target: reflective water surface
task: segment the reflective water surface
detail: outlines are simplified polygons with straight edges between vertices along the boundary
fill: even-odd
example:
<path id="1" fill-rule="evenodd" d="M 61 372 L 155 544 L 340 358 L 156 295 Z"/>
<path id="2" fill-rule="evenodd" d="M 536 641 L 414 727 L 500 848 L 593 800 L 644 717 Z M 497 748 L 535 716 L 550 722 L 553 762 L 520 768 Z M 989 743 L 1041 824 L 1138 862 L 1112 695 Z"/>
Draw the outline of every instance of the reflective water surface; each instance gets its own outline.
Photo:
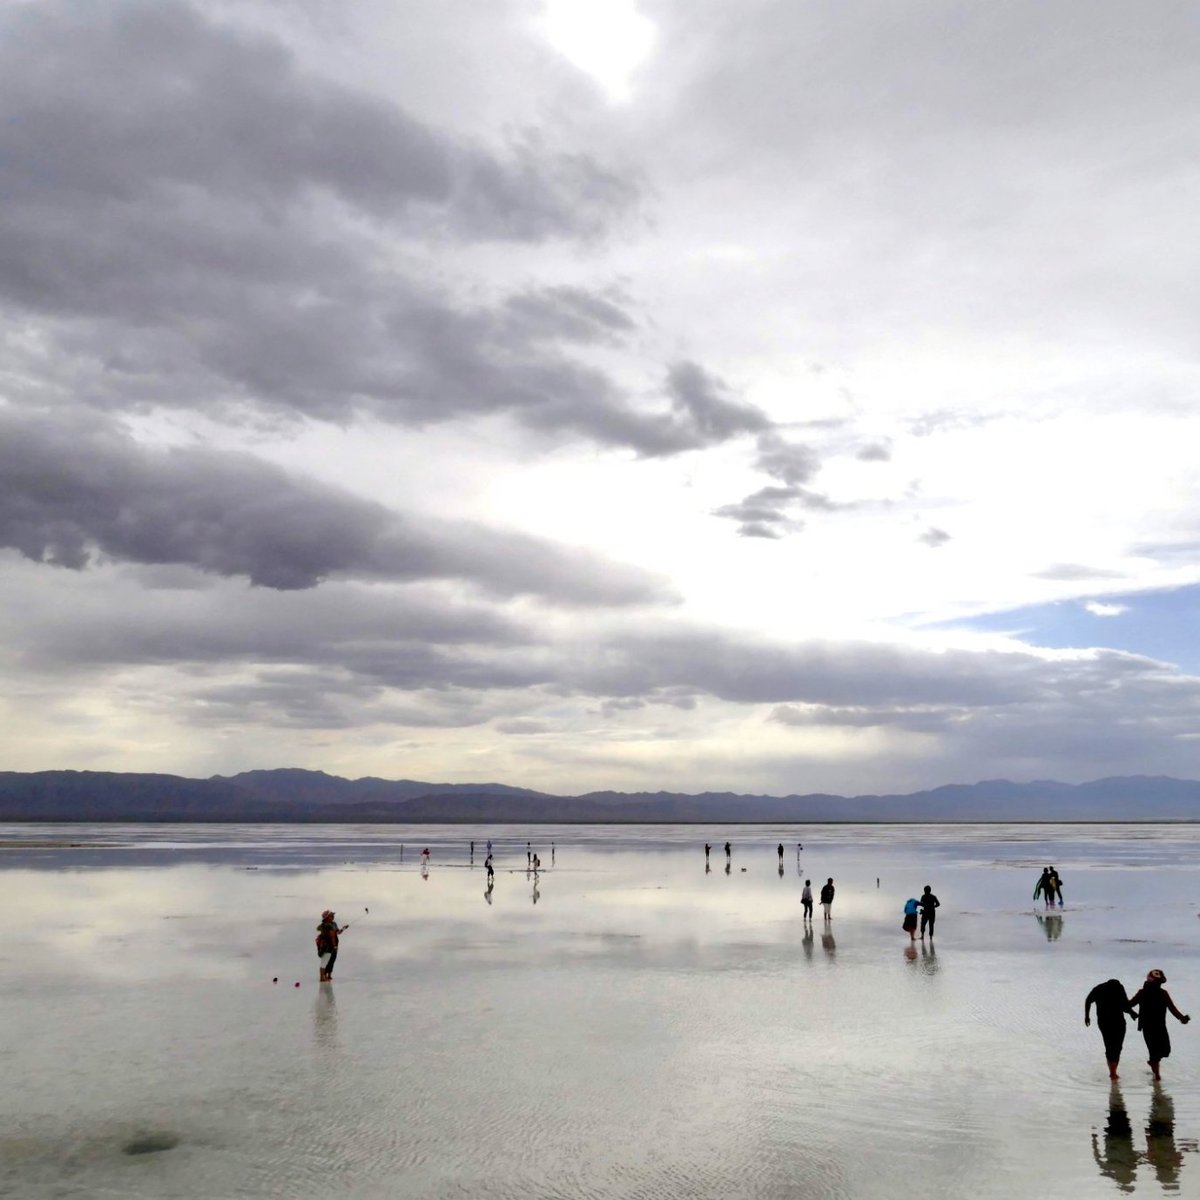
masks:
<path id="1" fill-rule="evenodd" d="M 1190 826 L 458 827 L 0 826 L 0 882 L 7 905 L 7 961 L 0 1004 L 0 1195 L 27 1197 L 639 1197 L 868 1197 L 1200 1195 L 1200 1025 L 1170 1025 L 1174 1050 L 1155 1089 L 1131 1025 L 1118 1086 L 1109 1086 L 1098 1030 L 1083 1028 L 1082 1000 L 1093 984 L 1115 975 L 1132 991 L 1151 966 L 1165 969 L 1176 1004 L 1200 1017 L 1200 828 Z M 324 907 L 348 924 L 332 985 L 318 986 L 314 928 Z M 929 883 L 941 900 L 935 939 L 912 943 L 900 927 L 904 901 Z M 835 878 L 833 920 L 801 921 L 800 888 Z M 1062 876 L 1065 908 L 1048 910 L 1030 898 L 1041 868 L 1051 863 Z M 497 872 L 489 890 L 482 862 L 492 838 Z M 543 868 L 527 871 L 526 839 Z"/>

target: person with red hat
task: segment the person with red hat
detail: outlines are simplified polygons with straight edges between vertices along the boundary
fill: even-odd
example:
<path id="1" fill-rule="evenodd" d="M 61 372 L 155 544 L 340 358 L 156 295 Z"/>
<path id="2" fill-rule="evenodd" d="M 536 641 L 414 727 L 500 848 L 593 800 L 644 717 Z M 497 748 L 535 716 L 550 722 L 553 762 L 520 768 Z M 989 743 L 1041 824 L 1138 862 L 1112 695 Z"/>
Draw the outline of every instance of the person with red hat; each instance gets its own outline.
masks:
<path id="1" fill-rule="evenodd" d="M 320 960 L 319 982 L 332 982 L 333 968 L 337 957 L 340 934 L 349 928 L 349 924 L 339 928 L 336 923 L 334 910 L 324 910 L 320 924 L 317 927 L 316 947 Z"/>
<path id="2" fill-rule="evenodd" d="M 1137 1008 L 1138 1026 L 1143 1035 L 1148 1053 L 1148 1063 L 1156 1081 L 1160 1080 L 1160 1061 L 1171 1054 L 1171 1045 L 1166 1023 L 1166 1014 L 1169 1010 L 1181 1023 L 1187 1024 L 1191 1017 L 1178 1011 L 1164 985 L 1167 977 L 1161 969 L 1153 969 L 1148 974 L 1142 987 L 1129 1001 L 1130 1009 Z"/>

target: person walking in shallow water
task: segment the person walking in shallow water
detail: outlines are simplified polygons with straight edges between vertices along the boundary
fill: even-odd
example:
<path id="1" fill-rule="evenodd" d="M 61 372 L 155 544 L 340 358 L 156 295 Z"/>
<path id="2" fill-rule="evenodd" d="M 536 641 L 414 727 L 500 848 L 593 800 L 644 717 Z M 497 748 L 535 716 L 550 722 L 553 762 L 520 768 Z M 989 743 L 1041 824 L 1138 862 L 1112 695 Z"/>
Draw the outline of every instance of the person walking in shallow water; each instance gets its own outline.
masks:
<path id="1" fill-rule="evenodd" d="M 835 892 L 833 877 L 829 877 L 826 884 L 820 889 L 820 901 L 822 904 L 825 921 L 831 921 L 831 910 Z"/>
<path id="2" fill-rule="evenodd" d="M 349 928 L 349 924 L 339 928 L 335 920 L 335 913 L 331 910 L 325 910 L 322 914 L 321 921 L 317 927 L 316 947 L 320 960 L 319 982 L 332 982 L 334 964 L 337 957 L 340 934 Z"/>
<path id="3" fill-rule="evenodd" d="M 931 940 L 933 936 L 936 917 L 936 909 L 941 906 L 938 898 L 932 893 L 930 885 L 925 885 L 923 893 L 918 902 L 921 911 L 920 918 L 920 938 L 925 939 L 927 927 Z"/>
<path id="4" fill-rule="evenodd" d="M 918 901 L 911 896 L 905 903 L 902 927 L 904 931 L 909 933 L 910 941 L 915 942 L 918 919 Z"/>
<path id="5" fill-rule="evenodd" d="M 1115 1082 L 1118 1078 L 1117 1070 L 1126 1032 L 1126 1014 L 1134 1015 L 1128 995 L 1119 980 L 1113 978 L 1095 986 L 1085 998 L 1085 1026 L 1091 1026 L 1091 1008 L 1095 1003 L 1098 1025 L 1104 1042 L 1106 1062 L 1111 1080 Z"/>
<path id="6" fill-rule="evenodd" d="M 1190 1016 L 1179 1012 L 1165 988 L 1166 976 L 1160 969 L 1154 969 L 1149 972 L 1143 985 L 1129 1001 L 1130 1008 L 1137 1008 L 1138 1026 L 1142 1033 L 1148 1051 L 1148 1062 L 1155 1080 L 1160 1080 L 1160 1061 L 1171 1054 L 1171 1045 L 1166 1023 L 1166 1015 L 1168 1011 L 1184 1024 L 1190 1023 Z"/>
<path id="7" fill-rule="evenodd" d="M 809 922 L 812 920 L 813 907 L 813 896 L 811 884 L 811 880 L 805 879 L 801 897 L 803 909 L 803 920 Z"/>

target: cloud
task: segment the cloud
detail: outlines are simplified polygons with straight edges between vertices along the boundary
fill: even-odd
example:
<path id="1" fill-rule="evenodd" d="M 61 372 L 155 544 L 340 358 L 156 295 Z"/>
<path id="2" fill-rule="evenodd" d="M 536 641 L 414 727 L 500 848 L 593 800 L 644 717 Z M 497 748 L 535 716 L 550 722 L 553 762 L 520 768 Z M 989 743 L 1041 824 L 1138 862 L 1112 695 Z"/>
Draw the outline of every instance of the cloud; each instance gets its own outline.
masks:
<path id="1" fill-rule="evenodd" d="M 1056 581 L 1072 582 L 1099 579 L 1117 579 L 1124 578 L 1122 572 L 1075 563 L 1058 563 L 1033 573 L 1034 577 Z"/>
<path id="2" fill-rule="evenodd" d="M 648 603 L 665 596 L 663 585 L 638 569 L 618 566 L 532 536 L 473 523 L 398 513 L 341 489 L 293 475 L 252 455 L 195 447 L 155 448 L 138 444 L 114 424 L 92 415 L 67 424 L 61 414 L 45 416 L 0 409 L 0 542 L 32 560 L 81 571 L 97 557 L 148 565 L 185 565 L 220 576 L 243 576 L 257 586 L 279 589 L 311 588 L 329 577 L 393 581 L 458 580 L 502 596 L 534 595 L 568 604 Z"/>
<path id="3" fill-rule="evenodd" d="M 478 242 L 596 239 L 625 219 L 638 202 L 640 184 L 577 153 L 557 153 L 530 136 L 491 150 L 416 120 L 391 102 L 332 82 L 304 66 L 278 40 L 211 19 L 190 4 L 133 2 L 116 6 L 14 5 L 0 11 L 0 155 L 8 182 L 0 222 L 0 303 L 29 333 L 7 346 L 9 403 L 73 402 L 122 411 L 176 406 L 239 422 L 251 413 L 345 422 L 364 412 L 396 425 L 418 426 L 501 413 L 537 433 L 659 456 L 712 446 L 771 425 L 759 410 L 736 399 L 718 377 L 686 358 L 667 366 L 662 386 L 630 388 L 605 367 L 573 356 L 573 347 L 620 344 L 639 328 L 621 294 L 577 283 L 523 286 L 506 297 L 499 285 L 460 282 L 436 257 Z"/>
<path id="4" fill-rule="evenodd" d="M 917 540 L 933 549 L 939 548 L 952 539 L 950 534 L 939 528 L 931 526 L 918 536 Z"/>
<path id="5" fill-rule="evenodd" d="M 1129 606 L 1117 603 L 1107 603 L 1096 601 L 1086 601 L 1084 605 L 1085 610 L 1094 616 L 1103 617 L 1112 617 L 1121 615 L 1129 611 Z"/>

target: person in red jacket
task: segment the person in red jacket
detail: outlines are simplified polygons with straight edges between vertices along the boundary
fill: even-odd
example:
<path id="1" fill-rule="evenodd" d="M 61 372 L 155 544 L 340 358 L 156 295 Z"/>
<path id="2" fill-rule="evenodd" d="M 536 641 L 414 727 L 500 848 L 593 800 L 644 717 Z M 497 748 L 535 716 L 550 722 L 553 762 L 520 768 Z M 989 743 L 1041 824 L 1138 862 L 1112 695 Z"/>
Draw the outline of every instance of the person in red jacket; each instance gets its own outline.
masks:
<path id="1" fill-rule="evenodd" d="M 331 910 L 324 910 L 320 924 L 317 927 L 316 947 L 320 960 L 319 982 L 332 982 L 333 968 L 337 957 L 340 934 L 350 927 L 347 925 L 339 928 L 334 919 L 336 914 Z"/>

